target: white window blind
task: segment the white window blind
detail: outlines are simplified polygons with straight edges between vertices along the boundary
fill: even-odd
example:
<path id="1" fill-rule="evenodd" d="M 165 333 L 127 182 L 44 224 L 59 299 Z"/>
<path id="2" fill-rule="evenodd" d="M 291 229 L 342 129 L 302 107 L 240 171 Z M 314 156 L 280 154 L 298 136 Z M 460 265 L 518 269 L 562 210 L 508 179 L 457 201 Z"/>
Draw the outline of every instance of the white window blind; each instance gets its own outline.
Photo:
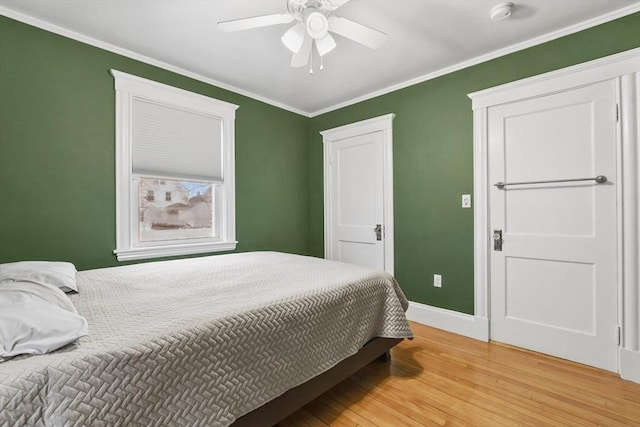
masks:
<path id="1" fill-rule="evenodd" d="M 149 101 L 143 98 L 132 97 L 132 127 L 131 131 L 132 145 L 132 169 L 134 174 L 171 177 L 223 182 L 222 157 L 222 121 L 217 117 Z"/>

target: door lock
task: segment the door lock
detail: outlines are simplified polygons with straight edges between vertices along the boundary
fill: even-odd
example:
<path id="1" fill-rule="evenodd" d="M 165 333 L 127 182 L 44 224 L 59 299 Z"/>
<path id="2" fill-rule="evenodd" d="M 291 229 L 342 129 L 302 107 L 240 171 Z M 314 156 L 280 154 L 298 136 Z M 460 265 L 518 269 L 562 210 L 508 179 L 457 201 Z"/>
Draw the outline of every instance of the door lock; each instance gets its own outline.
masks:
<path id="1" fill-rule="evenodd" d="M 375 228 L 373 229 L 376 234 L 376 237 L 377 241 L 381 241 L 382 239 L 382 226 L 381 224 L 377 224 Z"/>
<path id="2" fill-rule="evenodd" d="M 494 230 L 493 236 L 494 244 L 494 248 L 493 246 L 494 251 L 502 251 L 503 242 L 502 231 L 503 230 Z"/>

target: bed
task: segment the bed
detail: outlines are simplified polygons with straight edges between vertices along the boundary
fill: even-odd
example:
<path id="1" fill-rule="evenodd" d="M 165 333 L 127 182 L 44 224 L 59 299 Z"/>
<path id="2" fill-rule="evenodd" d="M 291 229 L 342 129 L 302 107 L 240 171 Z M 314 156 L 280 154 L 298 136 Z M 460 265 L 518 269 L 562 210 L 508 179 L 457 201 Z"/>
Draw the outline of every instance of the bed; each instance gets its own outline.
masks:
<path id="1" fill-rule="evenodd" d="M 89 335 L 57 351 L 41 356 L 20 356 L 0 364 L 0 426 L 51 425 L 131 426 L 136 425 L 271 425 L 368 362 L 384 354 L 401 339 L 413 337 L 404 313 L 408 303 L 394 278 L 389 274 L 347 264 L 276 252 L 254 252 L 149 263 L 85 271 L 77 273 L 78 294 L 69 296 L 80 314 L 88 319 Z"/>

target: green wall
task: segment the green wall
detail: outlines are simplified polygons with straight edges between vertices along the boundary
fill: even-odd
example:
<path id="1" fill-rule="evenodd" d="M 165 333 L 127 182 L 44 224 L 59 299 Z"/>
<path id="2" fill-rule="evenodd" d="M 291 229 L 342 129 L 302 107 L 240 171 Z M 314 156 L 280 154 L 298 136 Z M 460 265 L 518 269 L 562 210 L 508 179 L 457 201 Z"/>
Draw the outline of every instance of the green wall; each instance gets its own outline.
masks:
<path id="1" fill-rule="evenodd" d="M 465 69 L 332 112 L 311 119 L 309 139 L 310 195 L 310 253 L 319 256 L 323 254 L 323 223 L 322 140 L 319 131 L 389 113 L 396 113 L 393 125 L 394 149 L 395 275 L 410 300 L 471 314 L 474 310 L 473 271 L 473 210 L 461 208 L 461 194 L 473 193 L 473 137 L 471 101 L 466 97 L 469 93 L 634 48 L 640 46 L 640 12 L 618 20 Z M 432 282 L 434 273 L 443 274 L 443 288 L 433 288 Z"/>
<path id="2" fill-rule="evenodd" d="M 113 68 L 240 105 L 236 122 L 237 232 L 238 250 L 273 250 L 323 256 L 323 211 L 322 142 L 319 131 L 384 114 L 394 113 L 395 274 L 410 300 L 473 314 L 473 210 L 460 208 L 460 195 L 472 192 L 472 112 L 467 93 L 605 56 L 640 46 L 640 12 L 624 18 L 310 119 L 273 107 L 249 98 L 1 17 L 0 21 L 0 262 L 24 259 L 48 259 L 71 260 L 81 269 L 118 265 L 111 252 L 115 245 L 114 108 L 113 78 L 107 72 Z M 443 274 L 443 286 L 440 290 L 431 286 L 433 273 Z"/>
<path id="3" fill-rule="evenodd" d="M 307 118 L 207 84 L 17 22 L 0 15 L 0 262 L 29 259 L 69 260 L 81 269 L 119 265 L 112 253 L 115 243 L 115 120 L 115 97 L 113 77 L 108 72 L 112 68 L 240 105 L 236 120 L 236 181 L 238 250 L 276 250 L 304 254 L 308 252 L 308 173 Z"/>

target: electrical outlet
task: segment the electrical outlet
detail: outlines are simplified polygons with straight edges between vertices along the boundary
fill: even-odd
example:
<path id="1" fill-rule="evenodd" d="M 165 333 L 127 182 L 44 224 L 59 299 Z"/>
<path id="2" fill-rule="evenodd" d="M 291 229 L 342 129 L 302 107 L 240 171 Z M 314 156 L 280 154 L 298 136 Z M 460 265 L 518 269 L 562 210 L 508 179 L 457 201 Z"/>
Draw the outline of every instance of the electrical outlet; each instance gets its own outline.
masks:
<path id="1" fill-rule="evenodd" d="M 433 282 L 433 286 L 436 287 L 442 287 L 442 275 L 438 274 L 434 274 Z"/>
<path id="2" fill-rule="evenodd" d="M 470 208 L 471 206 L 471 195 L 469 194 L 463 194 L 462 197 L 462 208 Z"/>

